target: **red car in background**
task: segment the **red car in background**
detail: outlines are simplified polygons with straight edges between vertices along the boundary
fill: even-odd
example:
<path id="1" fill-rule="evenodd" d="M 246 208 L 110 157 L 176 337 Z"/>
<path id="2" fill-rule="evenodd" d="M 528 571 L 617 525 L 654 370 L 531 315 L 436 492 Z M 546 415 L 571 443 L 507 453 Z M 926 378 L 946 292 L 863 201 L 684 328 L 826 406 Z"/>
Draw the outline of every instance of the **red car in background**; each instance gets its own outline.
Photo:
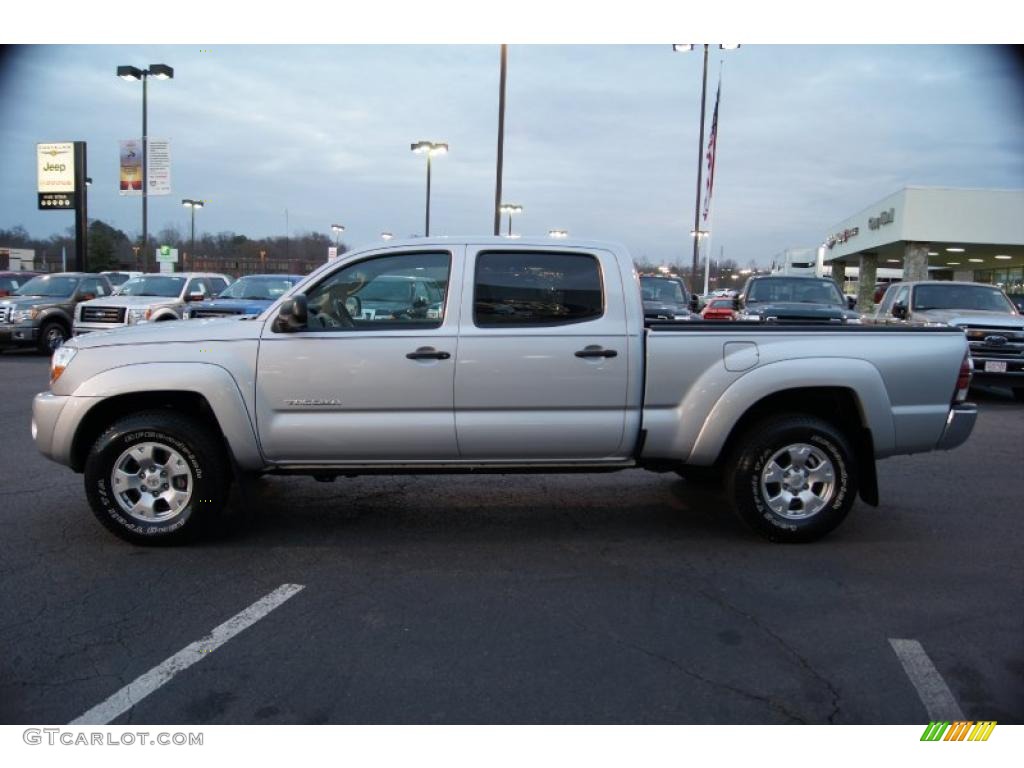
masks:
<path id="1" fill-rule="evenodd" d="M 701 318 L 707 320 L 734 320 L 736 315 L 734 299 L 730 297 L 716 297 L 710 299 L 704 308 L 701 313 Z"/>
<path id="2" fill-rule="evenodd" d="M 29 271 L 0 271 L 0 297 L 5 297 L 9 296 L 18 288 L 40 273 Z"/>

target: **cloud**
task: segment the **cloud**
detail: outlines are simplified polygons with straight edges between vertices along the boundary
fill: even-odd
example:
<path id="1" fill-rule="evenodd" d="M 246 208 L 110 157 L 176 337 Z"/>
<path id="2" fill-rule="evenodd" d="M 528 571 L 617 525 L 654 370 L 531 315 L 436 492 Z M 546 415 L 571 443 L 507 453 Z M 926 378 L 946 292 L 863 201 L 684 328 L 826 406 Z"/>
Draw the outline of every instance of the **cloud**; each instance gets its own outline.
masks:
<path id="1" fill-rule="evenodd" d="M 404 235 L 422 231 L 425 160 L 408 149 L 416 139 L 448 140 L 452 152 L 434 163 L 432 230 L 451 234 L 491 231 L 497 115 L 497 50 L 496 46 L 216 46 L 208 54 L 190 46 L 28 46 L 2 60 L 0 154 L 6 182 L 0 190 L 0 228 L 23 224 L 40 236 L 66 228 L 71 214 L 35 211 L 34 143 L 78 138 L 89 142 L 90 213 L 131 232 L 140 229 L 139 202 L 116 194 L 117 141 L 140 133 L 141 85 L 115 79 L 117 64 L 165 62 L 175 67 L 175 79 L 149 85 L 150 134 L 172 139 L 174 195 L 150 200 L 150 230 L 186 221 L 179 202 L 184 195 L 211 200 L 196 219 L 200 231 L 232 230 L 255 236 L 284 233 L 286 208 L 291 229 L 328 230 L 330 223 L 345 223 L 352 241 L 375 239 L 384 228 Z M 1024 187 L 1021 84 L 996 49 L 962 47 L 746 46 L 710 59 L 708 124 L 720 67 L 723 89 L 711 246 L 740 261 L 766 261 L 782 248 L 816 245 L 831 225 L 905 184 Z M 515 229 L 536 235 L 558 226 L 576 235 L 621 240 L 653 260 L 689 262 L 697 153 L 700 54 L 675 54 L 666 46 L 511 46 L 509 60 L 505 194 L 526 208 Z"/>

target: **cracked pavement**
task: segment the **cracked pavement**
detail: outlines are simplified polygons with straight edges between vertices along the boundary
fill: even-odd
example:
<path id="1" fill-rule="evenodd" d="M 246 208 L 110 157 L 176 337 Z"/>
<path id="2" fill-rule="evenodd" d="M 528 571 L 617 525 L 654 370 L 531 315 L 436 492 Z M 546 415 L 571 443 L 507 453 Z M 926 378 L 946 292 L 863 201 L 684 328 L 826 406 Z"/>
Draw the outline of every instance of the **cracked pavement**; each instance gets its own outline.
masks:
<path id="1" fill-rule="evenodd" d="M 888 459 L 879 464 L 882 508 L 858 504 L 845 524 L 826 541 L 804 546 L 767 545 L 733 520 L 720 496 L 671 476 L 635 471 L 603 475 L 362 477 L 323 484 L 304 478 L 264 478 L 248 491 L 256 508 L 226 532 L 189 548 L 136 548 L 109 535 L 88 511 L 80 476 L 39 456 L 29 436 L 31 397 L 46 386 L 46 359 L 7 352 L 0 359 L 7 393 L 0 403 L 0 506 L 4 527 L 0 548 L 0 723 L 67 723 L 283 583 L 305 584 L 307 589 L 137 704 L 114 723 L 925 723 L 928 715 L 887 642 L 892 637 L 919 639 L 969 718 L 1024 723 L 1024 566 L 1020 512 L 1024 495 L 1024 407 L 997 390 L 977 393 L 982 413 L 971 441 L 958 451 Z"/>

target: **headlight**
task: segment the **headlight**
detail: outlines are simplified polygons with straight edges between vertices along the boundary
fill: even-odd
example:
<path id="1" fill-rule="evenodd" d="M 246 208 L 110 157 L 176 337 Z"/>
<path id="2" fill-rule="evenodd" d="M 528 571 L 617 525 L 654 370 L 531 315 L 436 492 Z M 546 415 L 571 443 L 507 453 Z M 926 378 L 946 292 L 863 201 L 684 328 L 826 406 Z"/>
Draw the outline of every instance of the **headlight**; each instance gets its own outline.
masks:
<path id="1" fill-rule="evenodd" d="M 34 307 L 27 309 L 17 309 L 12 312 L 10 316 L 11 321 L 16 323 L 33 320 L 38 316 L 40 310 Z"/>
<path id="2" fill-rule="evenodd" d="M 759 322 L 762 320 L 762 316 L 759 314 L 749 314 L 745 312 L 740 312 L 737 316 L 737 320 L 744 321 L 755 322 Z"/>
<path id="3" fill-rule="evenodd" d="M 130 324 L 140 323 L 148 321 L 151 315 L 152 311 L 151 309 L 129 309 L 127 315 L 127 322 Z"/>
<path id="4" fill-rule="evenodd" d="M 863 324 L 861 318 L 857 317 L 858 318 L 849 318 L 846 320 L 846 324 Z"/>
<path id="5" fill-rule="evenodd" d="M 677 314 L 673 315 L 673 320 L 691 320 L 693 316 L 689 313 L 685 314 Z"/>
<path id="6" fill-rule="evenodd" d="M 55 351 L 51 359 L 51 375 L 50 380 L 51 386 L 59 378 L 66 369 L 78 351 L 76 347 L 68 346 L 62 346 Z"/>

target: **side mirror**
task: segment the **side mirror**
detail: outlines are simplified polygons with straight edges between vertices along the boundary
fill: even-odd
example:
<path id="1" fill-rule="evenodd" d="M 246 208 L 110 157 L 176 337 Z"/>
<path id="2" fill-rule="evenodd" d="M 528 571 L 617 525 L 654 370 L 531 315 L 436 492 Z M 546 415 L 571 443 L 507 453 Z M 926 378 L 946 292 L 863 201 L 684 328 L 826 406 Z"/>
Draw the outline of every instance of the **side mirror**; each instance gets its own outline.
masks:
<path id="1" fill-rule="evenodd" d="M 857 298 L 853 296 L 848 296 L 846 297 L 848 309 L 852 310 L 855 309 L 857 302 Z"/>
<path id="2" fill-rule="evenodd" d="M 293 297 L 286 300 L 281 304 L 278 314 L 273 323 L 272 331 L 282 333 L 292 333 L 306 329 L 308 322 L 308 306 L 305 294 L 297 294 Z"/>
<path id="3" fill-rule="evenodd" d="M 84 293 L 86 294 L 81 294 L 80 299 L 81 301 L 85 301 L 92 300 L 96 298 L 95 294 L 91 293 Z"/>
<path id="4" fill-rule="evenodd" d="M 696 313 L 700 309 L 698 296 L 695 294 L 691 294 L 689 301 L 689 307 L 692 312 Z"/>
<path id="5" fill-rule="evenodd" d="M 738 311 L 742 309 L 742 305 L 741 296 L 737 295 L 733 297 L 733 310 Z"/>
<path id="6" fill-rule="evenodd" d="M 200 292 L 194 292 L 187 295 L 187 302 L 199 302 L 205 300 L 206 297 L 204 293 Z"/>
<path id="7" fill-rule="evenodd" d="M 906 305 L 902 302 L 897 302 L 892 308 L 892 315 L 898 319 L 906 320 L 908 314 Z"/>

